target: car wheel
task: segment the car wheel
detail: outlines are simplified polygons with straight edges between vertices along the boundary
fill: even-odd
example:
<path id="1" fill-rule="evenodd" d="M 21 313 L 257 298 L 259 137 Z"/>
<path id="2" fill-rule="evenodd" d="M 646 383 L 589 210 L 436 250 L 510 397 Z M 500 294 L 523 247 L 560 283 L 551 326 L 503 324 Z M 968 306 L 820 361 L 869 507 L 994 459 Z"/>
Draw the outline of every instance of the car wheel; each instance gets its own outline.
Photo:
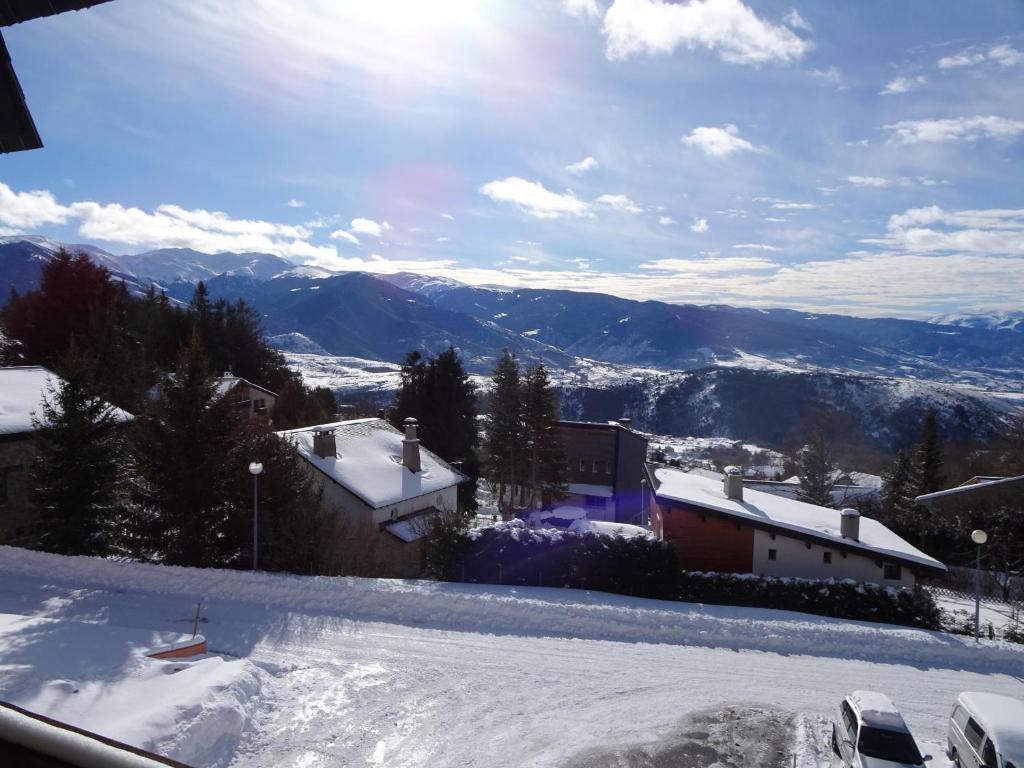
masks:
<path id="1" fill-rule="evenodd" d="M 955 768 L 962 768 L 962 765 L 959 756 L 958 752 L 954 749 L 952 752 L 951 758 Z"/>

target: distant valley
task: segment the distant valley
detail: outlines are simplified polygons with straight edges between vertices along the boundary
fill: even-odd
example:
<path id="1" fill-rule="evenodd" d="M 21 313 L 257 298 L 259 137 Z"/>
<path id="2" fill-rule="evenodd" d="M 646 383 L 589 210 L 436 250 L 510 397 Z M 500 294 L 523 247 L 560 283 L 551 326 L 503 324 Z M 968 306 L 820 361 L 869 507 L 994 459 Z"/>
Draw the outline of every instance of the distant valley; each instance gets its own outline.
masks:
<path id="1" fill-rule="evenodd" d="M 450 345 L 459 349 L 472 373 L 486 376 L 504 347 L 528 361 L 544 361 L 562 388 L 565 417 L 603 419 L 629 414 L 642 427 L 659 433 L 738 437 L 778 445 L 818 405 L 845 415 L 850 439 L 889 449 L 911 442 L 925 408 L 936 406 L 949 436 L 989 438 L 1024 409 L 1024 325 L 1014 313 L 986 316 L 952 315 L 929 322 L 893 319 L 868 319 L 777 309 L 765 310 L 630 300 L 603 294 L 541 289 L 504 290 L 469 286 L 449 280 L 412 274 L 332 273 L 295 265 L 271 254 L 204 254 L 186 249 L 169 249 L 119 257 L 88 245 L 86 252 L 138 291 L 153 282 L 173 298 L 187 303 L 200 279 L 214 297 L 246 300 L 260 312 L 267 334 L 305 376 L 347 395 L 363 392 L 384 400 L 396 384 L 396 365 L 409 350 L 438 351 Z M 37 284 L 41 268 L 61 244 L 44 238 L 0 237 L 0 288 L 26 290 Z"/>

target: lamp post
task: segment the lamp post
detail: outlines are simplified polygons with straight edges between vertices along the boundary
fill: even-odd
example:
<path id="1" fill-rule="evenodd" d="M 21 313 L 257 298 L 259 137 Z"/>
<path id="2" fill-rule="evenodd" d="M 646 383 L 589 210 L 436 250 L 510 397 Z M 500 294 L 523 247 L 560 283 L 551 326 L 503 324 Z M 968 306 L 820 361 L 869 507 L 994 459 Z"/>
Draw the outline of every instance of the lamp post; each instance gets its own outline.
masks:
<path id="1" fill-rule="evenodd" d="M 640 482 L 641 486 L 641 513 L 640 517 L 641 525 L 649 525 L 649 511 L 646 500 L 648 483 L 646 478 L 642 478 Z"/>
<path id="2" fill-rule="evenodd" d="M 253 477 L 254 485 L 254 502 L 253 507 L 254 511 L 253 524 L 253 564 L 252 569 L 254 572 L 258 570 L 258 477 L 263 471 L 263 466 L 261 462 L 250 462 L 249 471 Z"/>
<path id="3" fill-rule="evenodd" d="M 971 532 L 971 539 L 977 546 L 975 582 L 976 592 L 975 621 L 975 638 L 976 642 L 980 642 L 980 603 L 981 581 L 980 577 L 981 569 L 981 552 L 982 546 L 988 541 L 988 534 L 983 530 L 977 529 Z"/>

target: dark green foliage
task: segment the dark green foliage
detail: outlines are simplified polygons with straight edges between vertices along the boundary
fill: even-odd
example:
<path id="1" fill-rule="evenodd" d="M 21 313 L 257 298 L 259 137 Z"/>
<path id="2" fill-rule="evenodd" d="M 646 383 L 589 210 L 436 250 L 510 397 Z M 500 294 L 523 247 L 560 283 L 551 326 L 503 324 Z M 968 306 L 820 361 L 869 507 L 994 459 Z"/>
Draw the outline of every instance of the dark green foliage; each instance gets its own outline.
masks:
<path id="1" fill-rule="evenodd" d="M 492 379 L 493 384 L 490 396 L 490 408 L 485 427 L 486 435 L 484 447 L 486 458 L 484 473 L 491 485 L 496 491 L 499 506 L 505 514 L 513 506 L 515 489 L 523 480 L 523 456 L 525 445 L 522 393 L 519 365 L 515 355 L 506 349 L 496 366 Z"/>
<path id="2" fill-rule="evenodd" d="M 309 388 L 296 378 L 290 378 L 285 381 L 278 394 L 278 399 L 271 414 L 274 428 L 280 430 L 292 429 L 337 421 L 337 405 L 333 392 L 325 387 Z"/>
<path id="3" fill-rule="evenodd" d="M 916 450 L 914 460 L 916 486 L 914 495 L 920 495 L 942 490 L 945 486 L 946 477 L 943 471 L 944 462 L 942 441 L 939 431 L 938 419 L 934 409 L 929 409 L 922 420 L 920 441 Z"/>
<path id="4" fill-rule="evenodd" d="M 941 629 L 941 613 L 930 594 L 923 589 L 895 590 L 873 584 L 858 583 L 851 580 L 812 580 L 731 574 L 684 572 L 680 574 L 676 600 L 790 610 L 848 619 L 898 624 L 933 629 Z"/>
<path id="5" fill-rule="evenodd" d="M 459 486 L 459 507 L 464 512 L 476 511 L 476 481 L 480 472 L 477 451 L 479 440 L 477 424 L 476 391 L 459 355 L 452 347 L 426 359 L 417 351 L 408 353 L 402 367 L 401 384 L 389 413 L 390 422 L 399 429 L 404 429 L 404 419 L 412 417 L 418 421 L 418 436 L 423 446 L 459 468 L 471 480 Z"/>
<path id="6" fill-rule="evenodd" d="M 550 382 L 545 366 L 541 363 L 530 368 L 523 382 L 523 422 L 525 441 L 524 459 L 526 463 L 523 474 L 524 482 L 528 488 L 524 506 L 534 507 L 538 501 L 543 508 L 550 508 L 558 500 L 566 496 L 567 458 L 560 434 L 553 424 L 559 419 L 559 405 L 556 391 Z"/>
<path id="7" fill-rule="evenodd" d="M 89 364 L 72 345 L 62 362 L 64 377 L 57 388 L 52 386 L 42 405 L 42 417 L 36 421 L 34 437 L 37 455 L 32 464 L 33 500 L 43 518 L 42 548 L 64 554 L 105 554 L 109 549 L 111 528 L 118 513 L 117 477 L 123 450 L 124 424 L 119 421 L 113 408 L 97 396 Z"/>
<path id="8" fill-rule="evenodd" d="M 135 470 L 133 501 L 144 521 L 142 536 L 147 551 L 169 564 L 200 566 L 237 564 L 241 558 L 240 526 L 243 513 L 233 491 L 239 463 L 233 455 L 237 444 L 238 420 L 232 415 L 225 400 L 217 397 L 209 377 L 209 366 L 198 336 L 193 334 L 192 340 L 179 356 L 174 378 L 166 384 L 161 398 L 153 403 L 148 411 L 137 418 L 134 440 Z"/>
<path id="9" fill-rule="evenodd" d="M 436 556 L 434 571 L 453 581 L 583 588 L 653 598 L 669 598 L 673 595 L 679 566 L 674 548 L 669 544 L 645 537 L 624 538 L 546 530 L 530 530 L 519 520 L 505 524 L 466 532 L 454 531 L 442 551 L 435 542 L 431 550 Z"/>
<path id="10" fill-rule="evenodd" d="M 812 430 L 808 443 L 796 454 L 795 461 L 800 484 L 799 499 L 808 503 L 829 507 L 833 506 L 832 490 L 835 485 L 836 464 L 827 443 L 823 429 L 816 427 Z"/>
<path id="11" fill-rule="evenodd" d="M 907 531 L 913 528 L 916 512 L 914 488 L 914 471 L 910 456 L 901 451 L 897 455 L 889 470 L 883 476 L 881 494 L 881 508 L 883 523 L 899 531 Z"/>

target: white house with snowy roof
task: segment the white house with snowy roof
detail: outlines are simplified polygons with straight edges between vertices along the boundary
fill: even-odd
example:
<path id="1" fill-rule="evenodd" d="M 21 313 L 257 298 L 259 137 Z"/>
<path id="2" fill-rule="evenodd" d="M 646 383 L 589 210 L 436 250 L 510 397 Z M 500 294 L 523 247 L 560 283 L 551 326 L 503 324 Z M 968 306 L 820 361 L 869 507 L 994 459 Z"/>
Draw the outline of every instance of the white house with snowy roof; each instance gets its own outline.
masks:
<path id="1" fill-rule="evenodd" d="M 918 578 L 946 573 L 945 565 L 917 549 L 876 520 L 861 516 L 855 509 L 836 510 L 744 487 L 740 470 L 730 466 L 724 475 L 648 465 L 647 472 L 652 489 L 651 526 L 656 537 L 674 544 L 684 569 L 818 579 L 845 578 L 899 587 L 913 587 Z"/>
<path id="2" fill-rule="evenodd" d="M 457 511 L 457 486 L 468 478 L 419 443 L 416 419 L 406 419 L 404 434 L 382 418 L 363 418 L 286 431 L 277 433 L 294 444 L 300 456 L 308 462 L 319 487 L 323 490 L 321 503 L 341 517 L 342 555 L 349 572 L 360 575 L 398 577 L 412 577 L 422 574 L 422 539 L 433 519 L 442 514 Z"/>
<path id="3" fill-rule="evenodd" d="M 33 438 L 37 421 L 43 421 L 42 410 L 44 399 L 50 396 L 50 390 L 59 387 L 61 379 L 55 374 L 42 366 L 0 367 L 0 543 L 18 544 L 29 543 L 38 533 L 39 516 L 31 504 L 29 467 L 36 454 Z M 112 406 L 115 419 L 126 422 L 133 418 L 131 414 Z"/>

